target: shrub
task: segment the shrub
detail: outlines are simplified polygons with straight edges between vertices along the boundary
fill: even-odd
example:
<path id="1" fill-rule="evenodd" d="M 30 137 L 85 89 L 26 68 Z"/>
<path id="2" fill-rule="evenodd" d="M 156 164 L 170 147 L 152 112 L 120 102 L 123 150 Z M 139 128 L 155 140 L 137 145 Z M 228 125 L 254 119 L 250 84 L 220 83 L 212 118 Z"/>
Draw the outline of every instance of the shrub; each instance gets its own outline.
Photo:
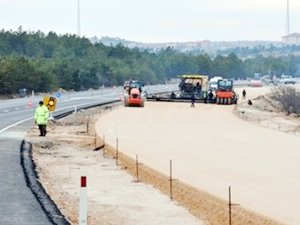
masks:
<path id="1" fill-rule="evenodd" d="M 299 117 L 300 113 L 300 92 L 296 90 L 296 88 L 288 86 L 280 85 L 282 86 L 275 87 L 272 91 L 272 95 L 274 100 L 278 102 L 281 107 L 281 109 L 289 115 L 289 114 L 294 113 L 298 115 Z"/>

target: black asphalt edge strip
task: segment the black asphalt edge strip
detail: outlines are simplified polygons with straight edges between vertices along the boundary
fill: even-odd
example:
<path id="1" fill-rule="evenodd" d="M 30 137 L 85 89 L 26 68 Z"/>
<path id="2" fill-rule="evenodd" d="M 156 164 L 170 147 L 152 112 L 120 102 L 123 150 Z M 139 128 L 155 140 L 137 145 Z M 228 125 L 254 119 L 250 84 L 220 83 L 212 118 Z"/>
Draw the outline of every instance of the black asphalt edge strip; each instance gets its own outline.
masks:
<path id="1" fill-rule="evenodd" d="M 33 160 L 32 155 L 32 144 L 23 140 L 20 147 L 20 161 L 24 174 L 26 183 L 41 206 L 46 215 L 51 223 L 55 225 L 71 225 L 62 214 L 54 202 L 44 189 L 42 185 L 39 181 L 39 177 L 36 170 L 36 166 Z M 120 102 L 120 100 L 109 101 L 109 102 L 91 105 L 81 107 L 77 110 L 87 109 L 95 107 L 102 106 L 118 102 Z M 73 113 L 75 110 L 71 110 L 57 115 L 56 114 L 55 119 L 59 119 L 67 116 Z"/>
<path id="2" fill-rule="evenodd" d="M 57 225 L 70 225 L 70 224 L 61 213 L 51 198 L 46 192 L 42 185 L 39 181 L 39 177 L 36 171 L 36 167 L 33 160 L 32 155 L 32 144 L 23 140 L 21 146 L 20 150 L 21 152 L 21 165 L 23 169 L 27 186 L 28 186 L 41 206 L 46 215 L 51 223 Z"/>

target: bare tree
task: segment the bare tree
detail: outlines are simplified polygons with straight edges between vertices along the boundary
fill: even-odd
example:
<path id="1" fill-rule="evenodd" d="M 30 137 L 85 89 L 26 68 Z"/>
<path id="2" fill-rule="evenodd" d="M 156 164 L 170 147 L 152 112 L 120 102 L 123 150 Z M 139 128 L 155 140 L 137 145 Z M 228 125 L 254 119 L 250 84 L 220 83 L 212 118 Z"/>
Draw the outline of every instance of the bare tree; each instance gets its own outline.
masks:
<path id="1" fill-rule="evenodd" d="M 296 90 L 296 88 L 288 86 L 281 85 L 277 87 L 275 87 L 272 91 L 272 95 L 274 100 L 278 102 L 282 109 L 282 110 L 288 114 L 294 113 L 298 115 L 300 115 L 300 92 Z"/>

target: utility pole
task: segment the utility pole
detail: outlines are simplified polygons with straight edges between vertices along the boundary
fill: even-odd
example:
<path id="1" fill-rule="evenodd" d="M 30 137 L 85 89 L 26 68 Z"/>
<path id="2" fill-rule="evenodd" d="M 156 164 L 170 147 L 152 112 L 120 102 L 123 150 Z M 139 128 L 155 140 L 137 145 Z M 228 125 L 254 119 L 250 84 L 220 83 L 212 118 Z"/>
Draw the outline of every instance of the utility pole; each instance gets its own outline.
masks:
<path id="1" fill-rule="evenodd" d="M 286 35 L 289 35 L 290 33 L 290 19 L 289 4 L 289 0 L 287 0 L 287 7 L 286 22 Z"/>
<path id="2" fill-rule="evenodd" d="M 80 37 L 81 36 L 80 27 L 80 0 L 77 0 L 77 10 L 78 8 L 77 13 L 77 36 Z"/>

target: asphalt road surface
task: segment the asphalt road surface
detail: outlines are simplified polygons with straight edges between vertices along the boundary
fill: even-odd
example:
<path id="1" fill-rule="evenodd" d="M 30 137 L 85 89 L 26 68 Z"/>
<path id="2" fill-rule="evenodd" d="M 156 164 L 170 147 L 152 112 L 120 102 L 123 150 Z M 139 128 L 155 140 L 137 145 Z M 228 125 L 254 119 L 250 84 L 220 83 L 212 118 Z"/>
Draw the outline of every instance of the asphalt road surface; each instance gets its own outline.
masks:
<path id="1" fill-rule="evenodd" d="M 47 225 L 52 224 L 47 217 L 36 199 L 26 184 L 23 171 L 20 162 L 20 145 L 27 130 L 34 126 L 33 119 L 34 111 L 39 101 L 42 100 L 43 96 L 36 96 L 10 100 L 0 100 L 0 185 L 0 225 Z M 57 109 L 55 114 L 81 107 L 119 99 L 123 88 L 115 88 L 113 89 L 106 89 L 95 91 L 90 91 L 74 93 L 63 93 L 58 100 Z"/>
<path id="2" fill-rule="evenodd" d="M 20 161 L 20 146 L 26 130 L 31 124 L 25 123 L 21 125 L 17 126 L 10 130 L 1 134 L 0 137 L 0 184 L 0 224 L 7 225 L 47 225 L 51 224 L 44 212 L 42 210 L 40 205 L 36 200 L 31 191 L 26 185 Z"/>

